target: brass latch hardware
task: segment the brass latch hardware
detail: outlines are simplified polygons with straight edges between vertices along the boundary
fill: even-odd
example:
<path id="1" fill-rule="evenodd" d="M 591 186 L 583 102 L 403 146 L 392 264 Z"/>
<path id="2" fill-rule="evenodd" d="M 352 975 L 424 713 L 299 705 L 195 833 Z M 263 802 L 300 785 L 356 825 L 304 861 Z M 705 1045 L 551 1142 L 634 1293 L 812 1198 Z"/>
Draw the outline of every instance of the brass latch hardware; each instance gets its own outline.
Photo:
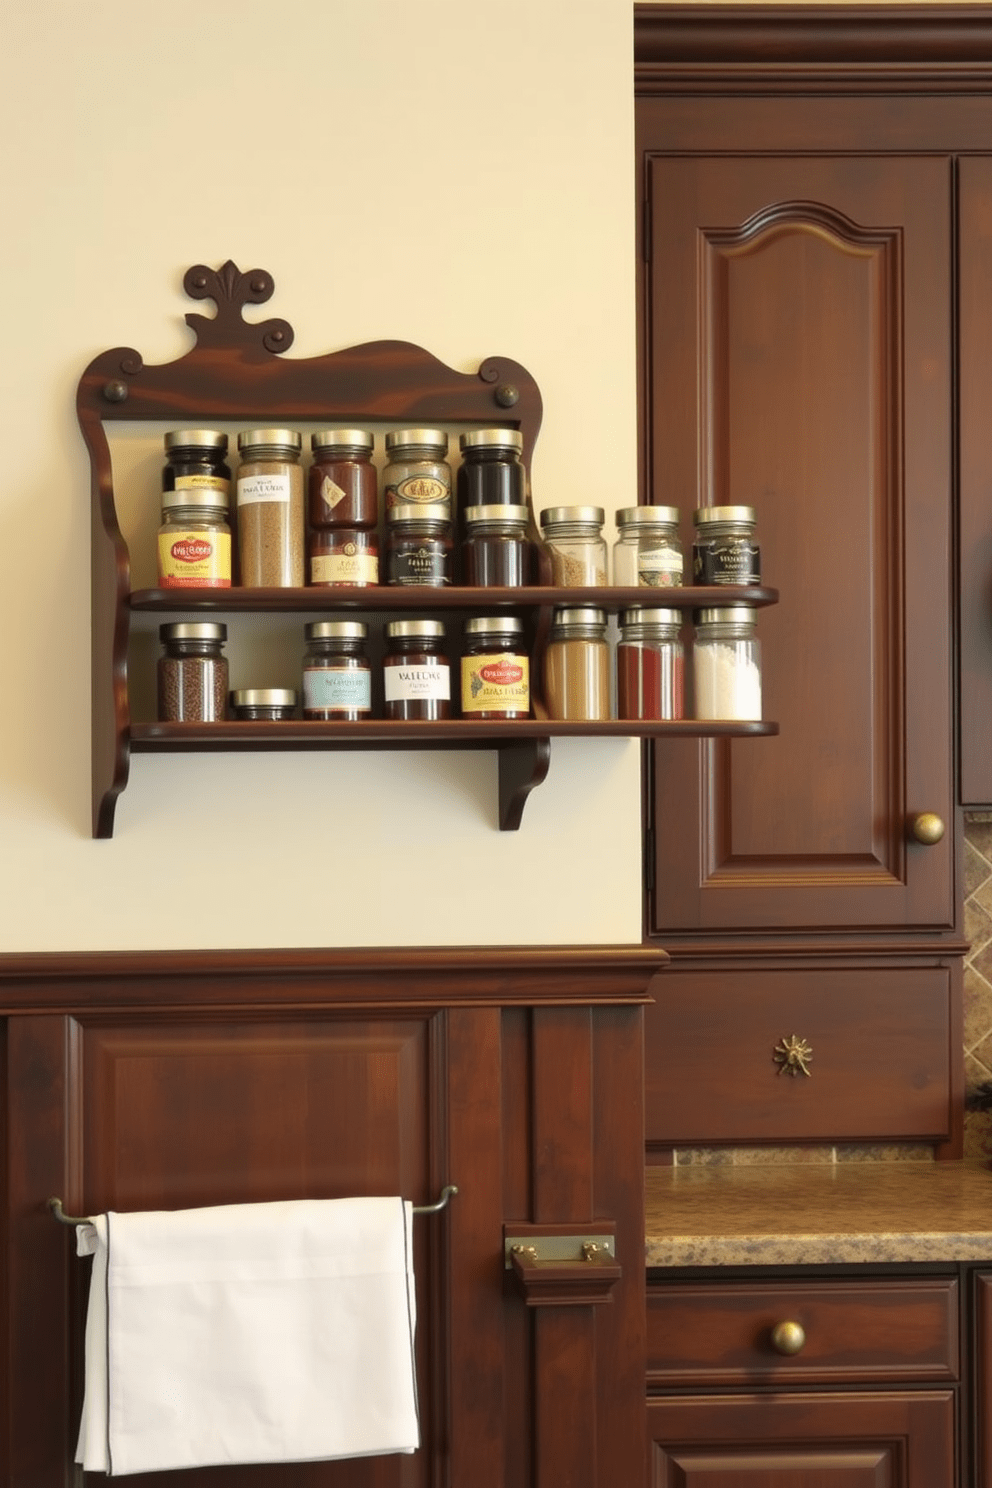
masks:
<path id="1" fill-rule="evenodd" d="M 793 1034 L 788 1039 L 784 1038 L 774 1047 L 773 1058 L 779 1066 L 778 1074 L 785 1072 L 795 1077 L 801 1074 L 811 1078 L 811 1071 L 808 1067 L 813 1055 L 812 1048 L 805 1039 Z"/>
<path id="2" fill-rule="evenodd" d="M 504 1241 L 504 1262 L 506 1270 L 512 1268 L 512 1257 L 515 1253 L 532 1262 L 575 1262 L 605 1260 L 613 1260 L 615 1253 L 615 1241 L 611 1234 L 577 1235 L 547 1235 L 535 1236 L 507 1235 Z"/>

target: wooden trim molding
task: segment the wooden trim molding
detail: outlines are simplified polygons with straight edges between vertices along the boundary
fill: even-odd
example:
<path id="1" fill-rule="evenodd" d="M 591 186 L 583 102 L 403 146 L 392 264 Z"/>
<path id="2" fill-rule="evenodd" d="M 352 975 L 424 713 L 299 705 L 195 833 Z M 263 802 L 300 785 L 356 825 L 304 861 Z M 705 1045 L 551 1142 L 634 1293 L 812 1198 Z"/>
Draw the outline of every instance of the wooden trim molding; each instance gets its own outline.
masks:
<path id="1" fill-rule="evenodd" d="M 874 91 L 930 92 L 938 83 L 942 94 L 987 91 L 992 84 L 992 7 L 968 5 L 815 5 L 799 7 L 778 5 L 648 4 L 635 4 L 635 93 L 639 95 L 715 91 L 753 96 L 770 92 L 837 93 Z"/>
<path id="2" fill-rule="evenodd" d="M 0 1015 L 127 1008 L 209 1007 L 215 1010 L 278 1004 L 280 1009 L 323 1007 L 347 1008 L 373 1006 L 379 1009 L 457 1006 L 631 1005 L 651 1002 L 650 983 L 670 960 L 663 950 L 635 946 L 562 947 L 444 947 L 110 952 L 0 955 Z"/>

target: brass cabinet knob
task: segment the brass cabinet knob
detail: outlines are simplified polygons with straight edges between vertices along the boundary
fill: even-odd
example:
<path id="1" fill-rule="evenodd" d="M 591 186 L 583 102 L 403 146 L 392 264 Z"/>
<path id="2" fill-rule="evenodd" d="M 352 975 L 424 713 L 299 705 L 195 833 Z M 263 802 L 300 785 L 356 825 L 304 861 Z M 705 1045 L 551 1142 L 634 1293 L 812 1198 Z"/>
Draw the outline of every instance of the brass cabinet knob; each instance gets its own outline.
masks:
<path id="1" fill-rule="evenodd" d="M 924 845 L 933 845 L 939 842 L 945 834 L 945 824 L 942 818 L 935 813 L 929 812 L 919 813 L 912 821 L 911 826 L 912 834 L 916 841 Z"/>
<path id="2" fill-rule="evenodd" d="M 795 1321 L 786 1320 L 779 1323 L 772 1329 L 771 1336 L 772 1344 L 776 1351 L 784 1355 L 790 1356 L 798 1354 L 805 1345 L 806 1337 L 803 1327 Z"/>

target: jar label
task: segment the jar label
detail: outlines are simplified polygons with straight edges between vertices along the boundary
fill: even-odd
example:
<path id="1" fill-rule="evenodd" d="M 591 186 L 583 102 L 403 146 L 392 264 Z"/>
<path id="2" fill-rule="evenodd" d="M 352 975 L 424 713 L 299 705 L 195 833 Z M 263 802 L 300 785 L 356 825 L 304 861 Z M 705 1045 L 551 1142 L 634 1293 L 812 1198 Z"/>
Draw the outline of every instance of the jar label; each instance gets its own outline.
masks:
<path id="1" fill-rule="evenodd" d="M 237 503 L 239 507 L 259 503 L 280 503 L 289 504 L 291 499 L 292 477 L 288 474 L 273 473 L 239 477 L 237 483 Z"/>
<path id="2" fill-rule="evenodd" d="M 387 506 L 410 504 L 428 504 L 445 505 L 450 502 L 450 484 L 431 476 L 421 475 L 412 475 L 386 487 Z"/>
<path id="3" fill-rule="evenodd" d="M 463 714 L 487 712 L 528 713 L 530 708 L 529 661 L 526 655 L 501 653 L 502 654 L 463 656 L 461 666 L 462 696 L 461 710 Z"/>
<path id="4" fill-rule="evenodd" d="M 198 490 L 223 493 L 226 497 L 229 493 L 230 485 L 228 478 L 205 474 L 176 475 L 174 482 L 174 490 Z"/>
<path id="5" fill-rule="evenodd" d="M 161 588 L 208 587 L 231 587 L 231 534 L 201 530 L 186 531 L 170 527 L 158 535 L 158 556 L 159 580 Z"/>
<path id="6" fill-rule="evenodd" d="M 320 495 L 322 499 L 329 508 L 333 509 L 346 497 L 347 493 L 329 477 L 325 476 L 322 481 L 320 488 Z"/>
<path id="7" fill-rule="evenodd" d="M 652 549 L 641 549 L 637 555 L 638 584 L 653 587 L 678 587 L 682 585 L 683 569 L 683 559 L 681 554 L 669 547 L 664 546 Z"/>
<path id="8" fill-rule="evenodd" d="M 369 668 L 305 668 L 303 672 L 303 705 L 305 710 L 341 708 L 371 710 L 371 673 Z"/>
<path id="9" fill-rule="evenodd" d="M 450 667 L 445 663 L 409 665 L 397 663 L 384 665 L 384 695 L 386 703 L 422 700 L 450 700 Z"/>
<path id="10" fill-rule="evenodd" d="M 344 544 L 340 551 L 311 557 L 311 583 L 315 585 L 354 585 L 365 586 L 378 584 L 378 554 L 358 549 L 355 544 Z"/>
<path id="11" fill-rule="evenodd" d="M 445 545 L 440 542 L 427 541 L 416 546 L 411 545 L 396 549 L 390 556 L 388 578 L 389 584 L 402 585 L 443 585 L 449 582 L 447 570 L 447 554 Z"/>
<path id="12" fill-rule="evenodd" d="M 730 538 L 695 542 L 693 550 L 693 571 L 695 583 L 702 585 L 759 585 L 761 580 L 760 549 L 758 545 L 743 539 Z"/>

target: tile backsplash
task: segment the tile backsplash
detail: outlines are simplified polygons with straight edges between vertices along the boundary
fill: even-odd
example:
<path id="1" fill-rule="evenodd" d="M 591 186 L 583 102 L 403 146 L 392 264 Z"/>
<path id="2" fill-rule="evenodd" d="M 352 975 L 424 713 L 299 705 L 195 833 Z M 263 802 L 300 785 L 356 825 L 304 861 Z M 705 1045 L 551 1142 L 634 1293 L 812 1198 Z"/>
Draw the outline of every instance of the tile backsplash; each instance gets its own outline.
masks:
<path id="1" fill-rule="evenodd" d="M 964 929 L 970 948 L 964 964 L 964 1053 L 966 1088 L 970 1092 L 992 1079 L 992 812 L 974 812 L 965 816 L 964 907 Z M 918 1144 L 841 1144 L 799 1147 L 781 1147 L 676 1149 L 673 1160 L 677 1165 L 704 1164 L 756 1165 L 788 1162 L 819 1163 L 932 1160 L 933 1148 Z M 964 1158 L 975 1160 L 992 1160 L 992 1111 L 965 1111 Z"/>

